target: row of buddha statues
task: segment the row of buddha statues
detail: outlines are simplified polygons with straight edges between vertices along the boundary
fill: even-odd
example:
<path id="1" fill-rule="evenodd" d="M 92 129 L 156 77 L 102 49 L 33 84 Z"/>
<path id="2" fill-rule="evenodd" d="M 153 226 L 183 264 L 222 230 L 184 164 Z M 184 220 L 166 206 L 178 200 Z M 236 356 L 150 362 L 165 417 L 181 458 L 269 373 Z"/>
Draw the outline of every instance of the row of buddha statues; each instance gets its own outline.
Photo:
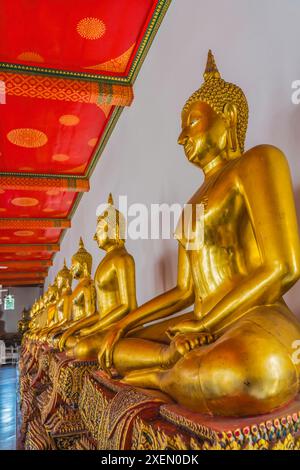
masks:
<path id="1" fill-rule="evenodd" d="M 110 196 L 106 210 L 98 217 L 95 240 L 105 254 L 92 279 L 92 258 L 80 238 L 79 250 L 72 257 L 70 270 L 65 264 L 45 293 L 32 307 L 30 327 L 25 335 L 28 355 L 33 354 L 44 343 L 76 360 L 98 360 L 100 368 L 112 377 L 132 386 L 159 390 L 181 405 L 195 412 L 229 416 L 259 415 L 270 412 L 289 403 L 299 392 L 300 365 L 293 360 L 293 343 L 300 339 L 300 323 L 282 298 L 300 277 L 300 242 L 290 172 L 286 158 L 280 150 L 270 145 L 259 145 L 245 152 L 244 145 L 248 121 L 248 104 L 243 91 L 237 86 L 222 79 L 210 50 L 203 85 L 187 100 L 182 112 L 182 130 L 177 143 L 183 146 L 187 160 L 204 172 L 204 182 L 188 202 L 193 206 L 204 203 L 204 239 L 202 245 L 191 250 L 184 235 L 178 239 L 178 273 L 175 287 L 138 306 L 136 296 L 135 261 L 127 251 L 121 228 L 125 217 L 116 209 Z M 194 226 L 198 222 L 192 217 L 190 223 Z M 72 279 L 78 282 L 72 291 Z M 189 308 L 190 312 L 178 314 Z"/>

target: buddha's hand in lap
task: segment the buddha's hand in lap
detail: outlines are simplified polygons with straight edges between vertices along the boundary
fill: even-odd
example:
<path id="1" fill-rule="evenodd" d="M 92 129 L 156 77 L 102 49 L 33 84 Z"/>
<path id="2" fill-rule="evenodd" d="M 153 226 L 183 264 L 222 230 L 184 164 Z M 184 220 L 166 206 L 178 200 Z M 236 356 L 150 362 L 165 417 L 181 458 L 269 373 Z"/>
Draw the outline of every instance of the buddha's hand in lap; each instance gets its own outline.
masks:
<path id="1" fill-rule="evenodd" d="M 110 370 L 113 364 L 113 353 L 115 345 L 124 334 L 124 330 L 121 325 L 117 324 L 111 326 L 111 328 L 107 332 L 101 342 L 101 347 L 98 354 L 98 361 L 101 369 L 111 375 Z"/>
<path id="2" fill-rule="evenodd" d="M 215 337 L 210 333 L 204 329 L 202 323 L 196 320 L 186 320 L 178 323 L 167 330 L 167 334 L 174 344 L 176 348 L 180 354 L 184 354 L 193 349 L 200 346 L 207 345 L 215 341 Z"/>

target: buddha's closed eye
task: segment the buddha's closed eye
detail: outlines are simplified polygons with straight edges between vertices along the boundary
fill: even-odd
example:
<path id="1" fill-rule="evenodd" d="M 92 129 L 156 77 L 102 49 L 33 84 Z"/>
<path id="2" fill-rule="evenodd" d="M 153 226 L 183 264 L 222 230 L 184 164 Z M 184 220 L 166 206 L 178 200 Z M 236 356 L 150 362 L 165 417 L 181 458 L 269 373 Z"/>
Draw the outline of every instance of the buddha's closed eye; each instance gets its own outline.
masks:
<path id="1" fill-rule="evenodd" d="M 191 127 L 192 126 L 199 122 L 200 119 L 201 121 L 201 117 L 196 118 L 198 119 L 193 119 L 190 123 Z"/>

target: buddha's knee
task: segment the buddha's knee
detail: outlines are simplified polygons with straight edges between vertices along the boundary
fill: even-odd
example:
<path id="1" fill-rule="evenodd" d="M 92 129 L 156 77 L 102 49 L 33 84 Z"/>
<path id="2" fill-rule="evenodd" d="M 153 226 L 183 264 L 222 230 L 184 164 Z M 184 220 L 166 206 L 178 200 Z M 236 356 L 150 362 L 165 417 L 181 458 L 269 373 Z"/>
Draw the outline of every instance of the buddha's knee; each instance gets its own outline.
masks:
<path id="1" fill-rule="evenodd" d="M 74 356 L 78 359 L 87 359 L 89 356 L 90 349 L 88 345 L 85 341 L 82 341 L 76 344 L 74 348 Z"/>
<path id="2" fill-rule="evenodd" d="M 78 341 L 75 337 L 72 336 L 67 339 L 65 344 L 67 348 L 71 348 L 75 347 Z"/>
<path id="3" fill-rule="evenodd" d="M 284 346 L 270 338 L 266 341 L 262 336 L 258 342 L 246 335 L 241 335 L 224 338 L 209 346 L 197 349 L 189 353 L 176 363 L 175 367 L 162 376 L 162 388 L 180 403 L 197 412 L 204 412 L 209 411 L 215 414 L 231 416 L 237 416 L 267 413 L 287 403 L 297 394 L 299 387 L 297 370 Z"/>
<path id="4" fill-rule="evenodd" d="M 239 348 L 227 349 L 222 351 L 222 347 L 202 359 L 199 370 L 200 376 L 201 389 L 208 407 L 212 411 L 224 414 L 223 409 L 228 413 L 242 415 L 266 413 L 289 402 L 297 393 L 299 389 L 299 382 L 297 370 L 284 346 L 268 343 L 268 348 L 262 340 L 261 348 L 255 348 L 249 343 L 245 345 L 239 344 Z M 220 355 L 223 352 L 223 361 L 220 361 Z"/>

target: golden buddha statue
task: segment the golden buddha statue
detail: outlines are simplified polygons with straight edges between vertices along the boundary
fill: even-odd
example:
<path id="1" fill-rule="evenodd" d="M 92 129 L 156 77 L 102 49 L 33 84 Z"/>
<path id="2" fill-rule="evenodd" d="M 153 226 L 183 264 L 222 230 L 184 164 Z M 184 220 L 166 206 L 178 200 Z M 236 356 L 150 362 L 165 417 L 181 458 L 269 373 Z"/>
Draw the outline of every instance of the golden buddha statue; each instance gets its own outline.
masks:
<path id="1" fill-rule="evenodd" d="M 112 195 L 110 194 L 108 200 L 107 209 L 97 218 L 97 229 L 94 237 L 100 249 L 104 250 L 105 254 L 96 271 L 94 280 L 97 296 L 97 311 L 92 317 L 82 319 L 71 332 L 69 329 L 63 336 L 60 346 L 63 347 L 65 340 L 67 345 L 72 347 L 67 352 L 67 356 L 79 359 L 96 359 L 104 332 L 114 323 L 125 317 L 128 313 L 137 308 L 135 284 L 135 265 L 133 257 L 127 251 L 125 245 L 125 217 L 114 206 Z"/>
<path id="2" fill-rule="evenodd" d="M 284 153 L 270 145 L 259 145 L 244 153 L 244 145 L 248 116 L 247 101 L 241 89 L 235 85 L 224 81 L 217 70 L 213 56 L 210 51 L 203 85 L 189 99 L 182 110 L 182 131 L 177 142 L 182 145 L 189 161 L 203 170 L 205 177 L 203 184 L 189 201 L 193 208 L 202 203 L 205 208 L 203 216 L 204 242 L 190 250 L 186 236 L 179 238 L 178 269 L 177 286 L 149 301 L 130 313 L 110 328 L 101 343 L 99 361 L 102 368 L 108 371 L 113 366 L 126 383 L 141 387 L 159 389 L 168 394 L 178 403 L 196 412 L 233 416 L 253 415 L 267 413 L 288 403 L 299 391 L 300 366 L 292 360 L 294 341 L 300 339 L 300 324 L 285 303 L 282 297 L 300 277 L 300 244 L 289 168 Z M 170 316 L 193 304 L 193 312 L 157 324 L 145 326 L 149 322 Z M 199 221 L 191 218 L 192 230 Z"/>
<path id="3" fill-rule="evenodd" d="M 22 336 L 27 332 L 29 328 L 30 316 L 30 310 L 29 310 L 24 307 L 22 312 L 21 314 L 21 318 L 18 322 L 18 331 Z"/>
<path id="4" fill-rule="evenodd" d="M 25 338 L 29 338 L 29 339 L 33 340 L 34 336 L 42 327 L 41 320 L 44 316 L 44 313 L 46 301 L 46 297 L 47 291 L 44 295 L 37 300 L 31 309 L 30 314 L 30 318 L 29 329 L 27 333 L 25 334 Z M 28 346 L 29 348 L 29 343 Z"/>
<path id="5" fill-rule="evenodd" d="M 30 323 L 30 328 L 27 336 L 26 337 L 26 346 L 25 350 L 23 354 L 23 362 L 27 364 L 26 369 L 28 373 L 32 368 L 36 362 L 40 345 L 42 341 L 44 341 L 43 333 L 47 327 L 48 315 L 48 310 L 53 304 L 54 300 L 56 297 L 56 288 L 55 284 L 49 286 L 47 290 L 44 294 L 38 301 L 36 310 L 32 319 Z"/>
<path id="6" fill-rule="evenodd" d="M 34 324 L 34 319 L 38 313 L 39 305 L 39 301 L 37 298 L 31 307 L 29 313 L 29 322 L 27 331 L 24 334 L 24 338 L 28 338 L 30 334 Z M 22 319 L 23 321 L 23 318 Z"/>
<path id="7" fill-rule="evenodd" d="M 95 313 L 95 304 L 96 304 L 94 283 L 91 278 L 92 260 L 92 256 L 85 248 L 82 238 L 80 238 L 78 251 L 72 256 L 71 270 L 71 274 L 74 279 L 79 281 L 72 294 L 70 301 L 71 304 L 69 313 L 65 312 L 68 318 L 55 333 L 52 337 L 55 343 L 61 345 L 61 341 L 67 331 L 72 334 L 81 320 L 93 317 Z"/>
<path id="8" fill-rule="evenodd" d="M 52 284 L 48 286 L 45 296 L 44 301 L 44 311 L 42 311 L 41 322 L 44 326 L 36 333 L 36 341 L 42 342 L 46 340 L 47 334 L 49 330 L 55 323 L 56 304 L 59 298 L 59 292 L 57 284 L 57 276 Z"/>
<path id="9" fill-rule="evenodd" d="M 56 281 L 59 295 L 57 300 L 56 307 L 54 322 L 54 326 L 50 327 L 47 333 L 47 343 L 54 345 L 53 341 L 55 334 L 60 332 L 61 328 L 71 319 L 72 295 L 72 275 L 70 271 L 66 265 L 66 261 L 64 259 L 64 264 L 62 269 L 58 273 L 56 277 Z"/>

